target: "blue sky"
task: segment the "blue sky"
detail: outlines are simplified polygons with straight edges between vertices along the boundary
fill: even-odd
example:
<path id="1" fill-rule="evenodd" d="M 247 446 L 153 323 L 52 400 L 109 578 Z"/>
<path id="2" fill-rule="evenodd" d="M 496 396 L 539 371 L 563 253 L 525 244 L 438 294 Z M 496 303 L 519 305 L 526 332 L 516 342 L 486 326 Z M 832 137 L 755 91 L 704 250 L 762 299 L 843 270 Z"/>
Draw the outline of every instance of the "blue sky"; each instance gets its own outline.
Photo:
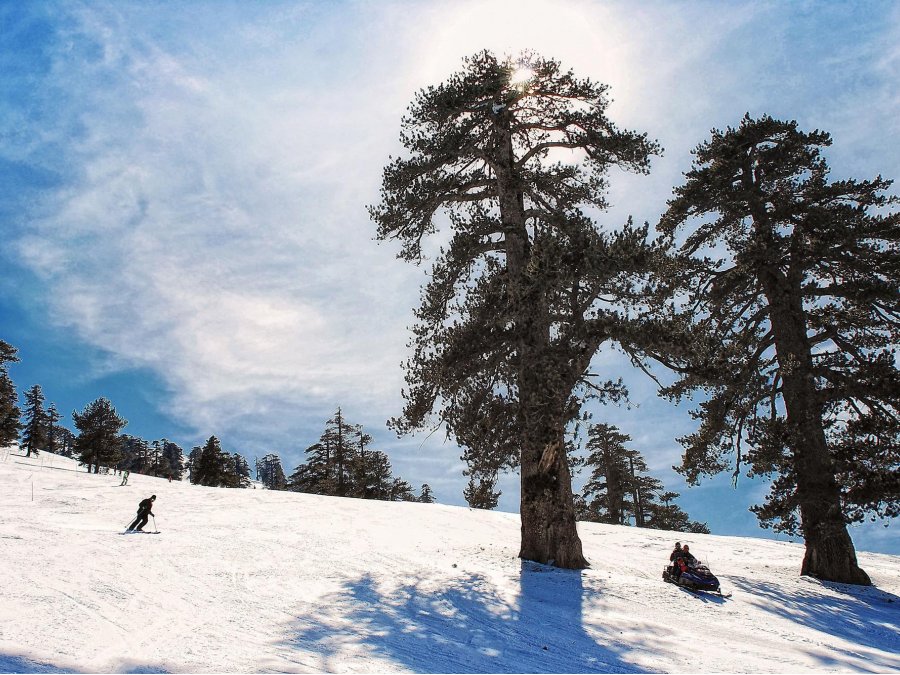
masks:
<path id="1" fill-rule="evenodd" d="M 396 439 L 383 422 L 399 412 L 407 331 L 424 273 L 395 259 L 392 246 L 377 244 L 364 207 L 377 201 L 382 167 L 391 153 L 397 154 L 400 119 L 414 92 L 458 70 L 462 58 L 484 48 L 505 54 L 531 48 L 613 88 L 610 115 L 623 127 L 645 131 L 666 149 L 649 176 L 611 175 L 609 226 L 633 217 L 654 222 L 690 163 L 690 152 L 712 129 L 737 124 L 745 112 L 798 120 L 803 129 L 824 128 L 835 137 L 828 156 L 835 177 L 900 177 L 900 7 L 894 3 L 658 2 L 478 2 L 0 2 L 0 265 L 0 337 L 19 348 L 22 361 L 10 370 L 20 390 L 38 382 L 65 415 L 104 394 L 130 422 L 126 431 L 149 438 L 169 437 L 187 449 L 215 433 L 227 448 L 252 458 L 274 450 L 290 471 L 338 404 L 352 421 L 362 423 L 392 459 L 396 473 L 417 485 L 427 481 L 443 503 L 463 504 L 460 451 L 439 436 Z M 597 409 L 594 418 L 620 425 L 668 487 L 682 492 L 681 505 L 720 534 L 762 534 L 747 508 L 765 488 L 745 480 L 735 492 L 726 475 L 688 491 L 671 467 L 681 455 L 674 439 L 692 429 L 687 406 L 675 407 L 656 398 L 652 384 L 613 353 L 599 354 L 594 369 L 627 379 L 638 407 Z M 861 549 L 900 553 L 896 531 L 877 524 L 852 530 Z M 501 508 L 516 510 L 516 478 L 507 478 Z"/>

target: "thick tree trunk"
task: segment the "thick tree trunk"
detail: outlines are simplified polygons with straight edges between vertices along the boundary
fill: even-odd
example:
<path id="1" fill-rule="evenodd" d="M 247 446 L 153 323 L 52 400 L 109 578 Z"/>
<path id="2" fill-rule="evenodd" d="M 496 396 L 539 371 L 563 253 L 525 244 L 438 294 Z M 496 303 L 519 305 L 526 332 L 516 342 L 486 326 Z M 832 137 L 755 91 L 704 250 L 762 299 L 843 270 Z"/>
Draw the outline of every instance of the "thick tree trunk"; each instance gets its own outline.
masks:
<path id="1" fill-rule="evenodd" d="M 836 582 L 864 585 L 871 585 L 869 577 L 858 565 L 854 548 L 843 515 L 839 491 L 823 426 L 822 413 L 813 376 L 812 357 L 807 338 L 806 323 L 799 286 L 791 293 L 791 284 L 777 272 L 767 272 L 762 279 L 769 306 L 776 351 L 781 371 L 784 398 L 796 479 L 796 496 L 806 548 L 801 574 Z"/>
<path id="2" fill-rule="evenodd" d="M 502 111 L 497 115 L 496 128 L 499 152 L 497 178 L 501 217 L 504 231 L 510 307 L 517 331 L 519 420 L 521 436 L 520 474 L 521 558 L 565 568 L 580 569 L 588 566 L 577 531 L 570 475 L 564 440 L 565 415 L 564 404 L 568 397 L 561 392 L 560 373 L 549 356 L 550 336 L 549 312 L 541 285 L 540 271 L 532 269 L 532 245 L 527 230 L 522 187 L 516 171 L 508 111 Z"/>
<path id="3" fill-rule="evenodd" d="M 571 481 L 562 434 L 558 432 L 557 439 L 543 446 L 536 444 L 529 448 L 523 449 L 521 463 L 521 547 L 518 557 L 564 568 L 581 569 L 588 566 L 576 528 Z"/>

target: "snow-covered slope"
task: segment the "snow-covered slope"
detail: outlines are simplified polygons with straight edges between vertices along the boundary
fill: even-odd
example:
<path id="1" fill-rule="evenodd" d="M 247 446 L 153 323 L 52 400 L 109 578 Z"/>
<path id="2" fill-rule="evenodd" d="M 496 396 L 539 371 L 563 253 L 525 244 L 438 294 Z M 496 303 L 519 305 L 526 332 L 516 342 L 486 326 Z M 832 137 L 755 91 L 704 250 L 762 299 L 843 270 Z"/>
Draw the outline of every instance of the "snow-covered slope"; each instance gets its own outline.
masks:
<path id="1" fill-rule="evenodd" d="M 704 535 L 683 536 L 733 594 L 730 599 L 696 596 L 660 581 L 660 572 L 676 537 L 671 533 L 592 524 L 579 525 L 591 569 L 581 572 L 557 570 L 517 560 L 518 516 L 437 505 L 386 503 L 257 490 L 210 489 L 132 474 L 129 486 L 118 487 L 119 477 L 86 475 L 71 460 L 46 454 L 35 460 L 0 450 L 0 672 L 88 671 L 93 672 L 313 672 L 699 672 L 900 671 L 900 557 L 872 554 L 859 555 L 877 587 L 860 588 L 826 584 L 798 577 L 802 546 L 765 540 Z M 120 535 L 143 497 L 159 495 L 154 510 L 161 535 Z"/>

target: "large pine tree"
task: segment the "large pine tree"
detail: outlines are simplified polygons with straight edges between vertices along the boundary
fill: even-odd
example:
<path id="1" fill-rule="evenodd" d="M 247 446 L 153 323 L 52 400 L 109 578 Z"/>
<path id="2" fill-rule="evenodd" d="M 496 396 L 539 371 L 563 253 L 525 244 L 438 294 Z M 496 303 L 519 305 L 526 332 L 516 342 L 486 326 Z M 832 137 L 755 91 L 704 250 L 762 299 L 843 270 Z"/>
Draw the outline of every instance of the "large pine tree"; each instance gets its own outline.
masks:
<path id="1" fill-rule="evenodd" d="M 774 478 L 766 503 L 755 509 L 763 524 L 786 532 L 802 531 L 807 546 L 801 573 L 839 582 L 869 584 L 869 578 L 859 567 L 846 524 L 870 514 L 895 517 L 900 511 L 900 390 L 896 351 L 900 329 L 900 213 L 888 211 L 897 200 L 884 195 L 890 181 L 828 180 L 829 169 L 821 150 L 832 143 L 827 132 L 800 132 L 796 123 L 746 116 L 738 127 L 712 131 L 712 138 L 696 148 L 694 165 L 672 200 L 659 228 L 679 243 L 682 266 L 668 277 L 675 295 L 690 298 L 685 311 L 692 325 L 692 348 L 670 353 L 673 363 L 686 374 L 668 392 L 676 398 L 701 387 L 711 394 L 696 413 L 700 429 L 682 440 L 685 450 L 681 469 L 691 482 L 731 467 L 737 476 L 745 462 L 753 473 Z"/>
<path id="2" fill-rule="evenodd" d="M 8 374 L 7 364 L 19 360 L 16 355 L 17 350 L 6 342 L 0 340 L 0 449 L 17 441 L 20 428 L 20 410 L 18 406 L 18 399 L 15 386 Z"/>
<path id="3" fill-rule="evenodd" d="M 86 406 L 81 413 L 73 412 L 73 420 L 78 433 L 74 445 L 80 461 L 90 472 L 92 465 L 94 473 L 99 473 L 101 465 L 113 467 L 123 458 L 121 430 L 128 422 L 118 415 L 114 407 L 108 399 L 101 397 Z"/>
<path id="4" fill-rule="evenodd" d="M 606 115 L 608 88 L 562 70 L 557 62 L 529 54 L 515 60 L 483 52 L 464 60 L 464 69 L 441 84 L 419 91 L 404 118 L 401 139 L 410 156 L 392 160 L 384 171 L 381 203 L 369 209 L 381 239 L 400 240 L 403 260 L 422 262 L 427 238 L 441 226 L 450 226 L 449 245 L 439 250 L 414 328 L 414 354 L 407 365 L 406 408 L 394 427 L 401 433 L 430 426 L 433 409 L 457 439 L 467 433 L 471 419 L 489 415 L 488 429 L 513 429 L 515 437 L 507 463 L 520 468 L 521 557 L 572 569 L 586 566 L 576 529 L 570 473 L 564 439 L 565 427 L 577 412 L 576 390 L 597 385 L 587 376 L 589 363 L 603 342 L 617 337 L 617 314 L 602 310 L 603 305 L 634 293 L 631 272 L 646 262 L 645 231 L 625 226 L 614 236 L 604 236 L 581 208 L 605 208 L 606 172 L 613 165 L 643 173 L 657 148 L 646 136 L 618 129 Z M 601 393 L 616 396 L 622 389 L 610 384 L 597 386 Z M 483 438 L 475 438 L 474 450 L 486 448 Z"/>

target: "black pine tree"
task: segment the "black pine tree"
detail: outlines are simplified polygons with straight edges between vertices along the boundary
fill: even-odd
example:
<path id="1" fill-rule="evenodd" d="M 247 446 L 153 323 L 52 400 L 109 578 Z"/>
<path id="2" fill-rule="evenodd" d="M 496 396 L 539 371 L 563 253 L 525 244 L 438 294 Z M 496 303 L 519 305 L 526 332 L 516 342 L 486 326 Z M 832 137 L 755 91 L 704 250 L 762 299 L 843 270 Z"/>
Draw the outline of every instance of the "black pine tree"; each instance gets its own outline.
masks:
<path id="1" fill-rule="evenodd" d="M 81 463 L 87 466 L 89 472 L 92 466 L 94 473 L 99 473 L 101 464 L 108 467 L 114 466 L 123 458 L 121 431 L 128 421 L 119 416 L 109 400 L 101 397 L 86 406 L 81 413 L 73 411 L 73 420 L 78 433 L 74 443 L 74 447 Z"/>
<path id="2" fill-rule="evenodd" d="M 616 427 L 606 424 L 596 424 L 590 426 L 588 433 L 586 465 L 591 467 L 591 473 L 583 488 L 584 511 L 580 516 L 588 520 L 616 524 L 626 524 L 626 496 L 629 492 L 630 474 L 626 454 L 627 450 L 624 444 L 631 440 L 629 436 L 619 431 Z"/>
<path id="3" fill-rule="evenodd" d="M 191 482 L 198 485 L 217 487 L 235 483 L 237 472 L 233 458 L 222 449 L 219 441 L 215 436 L 211 436 L 200 451 L 195 463 L 192 467 Z"/>
<path id="4" fill-rule="evenodd" d="M 485 509 L 489 510 L 497 507 L 501 492 L 495 488 L 499 477 L 496 471 L 483 471 L 469 468 L 465 473 L 469 480 L 462 493 L 470 508 Z"/>
<path id="5" fill-rule="evenodd" d="M 21 427 L 21 413 L 17 403 L 17 393 L 14 384 L 5 371 L 0 368 L 0 446 L 4 447 L 16 441 Z"/>
<path id="6" fill-rule="evenodd" d="M 712 131 L 712 138 L 695 149 L 695 162 L 661 220 L 660 229 L 673 240 L 679 237 L 683 265 L 667 277 L 676 296 L 688 296 L 693 348 L 668 355 L 686 375 L 667 391 L 675 399 L 701 387 L 711 394 L 695 414 L 700 423 L 698 431 L 681 440 L 685 450 L 681 470 L 693 484 L 702 476 L 732 468 L 736 477 L 745 462 L 752 473 L 774 477 L 765 505 L 753 508 L 763 524 L 785 532 L 802 531 L 807 547 L 801 573 L 839 582 L 869 584 L 869 577 L 859 568 L 846 525 L 870 513 L 890 517 L 900 513 L 900 379 L 895 352 L 900 329 L 900 213 L 887 211 L 898 199 L 884 195 L 891 182 L 881 179 L 828 181 L 829 168 L 820 150 L 832 143 L 828 133 L 801 133 L 796 123 L 746 116 L 738 127 Z"/>
<path id="7" fill-rule="evenodd" d="M 269 453 L 259 460 L 257 460 L 256 471 L 257 480 L 263 483 L 265 487 L 271 490 L 282 490 L 286 489 L 287 483 L 280 458 L 276 453 Z"/>
<path id="8" fill-rule="evenodd" d="M 45 418 L 46 424 L 46 450 L 54 454 L 61 454 L 64 447 L 64 442 L 58 424 L 61 419 L 61 415 L 56 407 L 55 403 L 50 403 L 47 409 Z"/>
<path id="9" fill-rule="evenodd" d="M 21 438 L 20 447 L 26 450 L 26 456 L 38 455 L 40 450 L 46 447 L 48 440 L 48 428 L 47 414 L 44 408 L 44 396 L 40 385 L 36 384 L 25 392 L 25 405 L 23 413 L 24 419 Z"/>
<path id="10" fill-rule="evenodd" d="M 162 460 L 163 470 L 167 477 L 171 477 L 174 480 L 181 480 L 184 472 L 184 453 L 181 447 L 165 438 L 161 439 L 162 453 Z"/>
<path id="11" fill-rule="evenodd" d="M 422 484 L 420 494 L 417 500 L 422 503 L 434 503 L 436 499 L 430 486 L 426 483 Z"/>
<path id="12" fill-rule="evenodd" d="M 567 424 L 577 413 L 577 391 L 596 387 L 600 395 L 620 396 L 623 390 L 614 383 L 596 385 L 587 371 L 591 360 L 604 341 L 626 337 L 624 313 L 613 313 L 602 308 L 638 293 L 631 276 L 642 269 L 650 250 L 645 243 L 646 231 L 627 226 L 614 236 L 604 236 L 580 209 L 586 207 L 605 208 L 606 171 L 613 165 L 643 172 L 657 147 L 643 135 L 619 130 L 606 116 L 606 87 L 562 71 L 558 63 L 528 54 L 517 60 L 499 60 L 486 51 L 464 61 L 465 69 L 442 84 L 419 92 L 404 119 L 401 140 L 411 157 L 393 160 L 384 170 L 381 204 L 369 209 L 381 239 L 398 239 L 402 244 L 401 258 L 421 263 L 424 241 L 446 217 L 453 232 L 449 245 L 439 252 L 414 327 L 414 354 L 407 365 L 406 408 L 394 425 L 400 433 L 431 426 L 430 412 L 440 406 L 439 420 L 456 437 L 467 433 L 469 419 L 491 412 L 491 427 L 514 430 L 516 441 L 506 446 L 515 454 L 504 461 L 520 469 L 521 557 L 575 569 L 586 565 L 575 525 L 571 480 L 564 437 Z M 557 161 L 559 149 L 569 151 L 570 163 Z M 478 437 L 471 451 L 489 446 Z"/>

